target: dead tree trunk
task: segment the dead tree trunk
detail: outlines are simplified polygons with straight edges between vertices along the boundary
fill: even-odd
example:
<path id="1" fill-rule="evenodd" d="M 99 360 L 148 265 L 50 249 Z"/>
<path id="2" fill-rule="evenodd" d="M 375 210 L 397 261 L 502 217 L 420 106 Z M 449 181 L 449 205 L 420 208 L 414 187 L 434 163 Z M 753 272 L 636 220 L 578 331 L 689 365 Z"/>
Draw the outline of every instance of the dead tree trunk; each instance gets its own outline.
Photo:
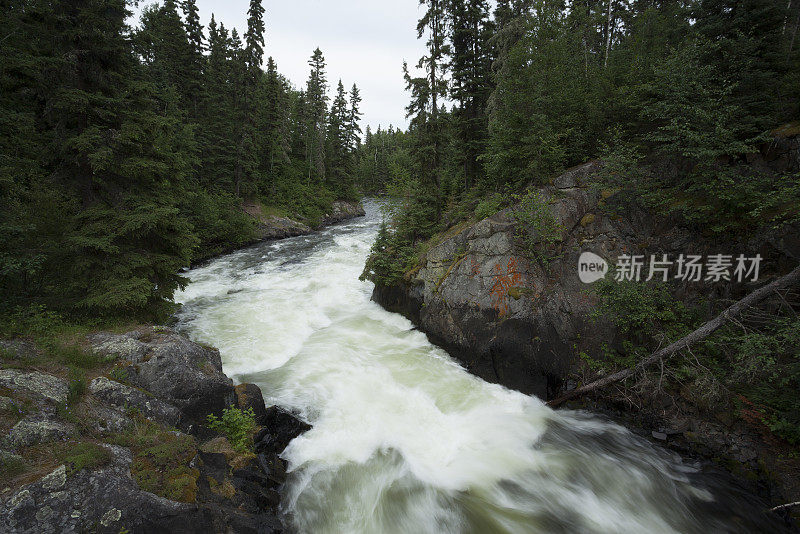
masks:
<path id="1" fill-rule="evenodd" d="M 800 282 L 800 265 L 787 274 L 754 291 L 729 307 L 717 316 L 686 336 L 659 350 L 632 367 L 607 376 L 573 390 L 560 397 L 547 402 L 549 407 L 556 407 L 568 400 L 585 394 L 612 383 L 618 382 L 635 374 L 651 364 L 670 357 L 681 350 L 707 337 L 716 330 L 725 324 L 728 319 L 740 313 L 747 308 L 759 302 L 775 291 L 779 290 Z"/>

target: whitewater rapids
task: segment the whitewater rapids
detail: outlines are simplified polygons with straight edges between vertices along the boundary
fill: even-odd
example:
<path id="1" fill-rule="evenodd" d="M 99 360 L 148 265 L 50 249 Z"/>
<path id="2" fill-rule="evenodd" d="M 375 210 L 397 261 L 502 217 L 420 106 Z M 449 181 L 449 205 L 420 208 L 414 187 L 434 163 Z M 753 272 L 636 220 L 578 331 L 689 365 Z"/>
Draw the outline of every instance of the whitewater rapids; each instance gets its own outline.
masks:
<path id="1" fill-rule="evenodd" d="M 293 441 L 283 453 L 291 472 L 282 505 L 288 521 L 301 533 L 423 534 L 428 533 L 649 533 L 774 532 L 779 529 L 764 512 L 765 505 L 732 485 L 730 480 L 708 474 L 613 423 L 587 413 L 549 409 L 540 400 L 473 377 L 400 315 L 388 312 L 370 300 L 373 284 L 358 280 L 381 219 L 377 204 L 368 202 L 366 216 L 308 236 L 261 244 L 217 259 L 187 273 L 192 283 L 175 297 L 183 305 L 179 324 L 192 338 L 220 348 L 225 372 L 237 381 L 258 383 L 268 402 L 296 412 L 314 428 Z"/>

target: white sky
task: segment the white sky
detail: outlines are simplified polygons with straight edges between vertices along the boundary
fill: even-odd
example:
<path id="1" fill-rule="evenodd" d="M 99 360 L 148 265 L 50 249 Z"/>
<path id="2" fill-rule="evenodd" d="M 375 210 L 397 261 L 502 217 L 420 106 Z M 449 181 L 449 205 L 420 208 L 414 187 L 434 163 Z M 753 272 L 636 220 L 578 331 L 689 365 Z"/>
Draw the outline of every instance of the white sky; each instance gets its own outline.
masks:
<path id="1" fill-rule="evenodd" d="M 416 23 L 422 12 L 416 0 L 262 0 L 265 11 L 265 59 L 271 55 L 277 63 L 279 71 L 290 79 L 296 87 L 304 86 L 309 72 L 307 62 L 315 47 L 319 46 L 325 56 L 330 92 L 334 91 L 340 77 L 348 90 L 355 81 L 361 92 L 362 129 L 368 124 L 375 130 L 380 123 L 385 129 L 389 124 L 406 128 L 405 108 L 409 99 L 402 76 L 402 64 L 404 59 L 413 67 L 424 52 L 423 42 L 416 39 Z M 217 22 L 222 23 L 229 29 L 236 27 L 242 36 L 246 29 L 247 11 L 250 0 L 197 0 L 201 21 L 205 30 L 213 12 Z M 140 8 L 154 2 L 144 1 L 135 13 L 136 25 Z"/>

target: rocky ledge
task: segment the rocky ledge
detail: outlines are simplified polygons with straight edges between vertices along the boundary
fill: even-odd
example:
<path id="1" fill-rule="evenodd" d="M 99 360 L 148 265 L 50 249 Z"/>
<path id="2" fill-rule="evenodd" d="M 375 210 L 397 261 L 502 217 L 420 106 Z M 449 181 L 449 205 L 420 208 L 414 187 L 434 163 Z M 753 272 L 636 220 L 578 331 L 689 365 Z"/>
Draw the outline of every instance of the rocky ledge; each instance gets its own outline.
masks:
<path id="1" fill-rule="evenodd" d="M 353 218 L 365 215 L 364 207 L 359 203 L 341 200 L 333 201 L 329 211 L 323 217 L 319 225 L 313 228 L 305 223 L 288 217 L 273 215 L 263 215 L 260 205 L 248 204 L 244 206 L 245 211 L 256 219 L 257 223 L 256 231 L 259 240 L 278 239 L 308 234 L 317 229 Z"/>
<path id="2" fill-rule="evenodd" d="M 218 350 L 195 343 L 168 328 L 144 327 L 124 334 L 98 333 L 89 336 L 82 348 L 106 364 L 102 374 L 91 378 L 79 402 L 74 400 L 75 383 L 57 375 L 24 369 L 43 354 L 29 344 L 5 343 L 0 378 L 0 408 L 7 433 L 0 443 L 0 460 L 4 466 L 27 463 L 28 473 L 8 479 L 0 496 L 0 531 L 9 533 L 104 532 L 112 533 L 201 532 L 271 533 L 284 531 L 279 508 L 282 487 L 286 477 L 286 465 L 279 455 L 292 439 L 310 427 L 277 407 L 266 408 L 260 389 L 251 383 L 235 386 L 223 372 Z M 219 414 L 230 405 L 253 410 L 258 425 L 252 433 L 252 446 L 238 449 L 206 426 L 207 414 Z"/>

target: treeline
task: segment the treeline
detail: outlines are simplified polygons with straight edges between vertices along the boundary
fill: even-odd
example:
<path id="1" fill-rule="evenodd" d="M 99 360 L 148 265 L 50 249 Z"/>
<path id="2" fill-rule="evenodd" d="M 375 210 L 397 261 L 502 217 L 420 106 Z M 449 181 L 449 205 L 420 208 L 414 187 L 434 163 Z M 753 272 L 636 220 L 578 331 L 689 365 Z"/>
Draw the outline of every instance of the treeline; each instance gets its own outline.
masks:
<path id="1" fill-rule="evenodd" d="M 800 206 L 800 179 L 746 168 L 741 163 L 772 137 L 770 131 L 797 119 L 800 100 L 800 1 L 758 0 L 502 0 L 492 9 L 489 0 L 420 0 L 426 10 L 416 29 L 427 45 L 427 54 L 417 63 L 419 76 L 406 69 L 406 85 L 412 96 L 407 112 L 411 120 L 408 133 L 395 134 L 396 142 L 385 142 L 408 152 L 409 167 L 402 175 L 413 176 L 401 223 L 396 221 L 391 247 L 393 257 L 400 259 L 414 242 L 471 213 L 482 199 L 506 198 L 532 184 L 545 184 L 562 170 L 595 158 L 605 159 L 608 184 L 627 188 L 654 208 L 682 213 L 687 221 L 718 232 L 742 232 L 763 222 L 778 223 L 797 216 Z M 790 124 L 783 134 L 798 134 L 798 124 Z"/>
<path id="2" fill-rule="evenodd" d="M 242 201 L 259 202 L 316 223 L 335 198 L 355 198 L 355 154 L 360 141 L 358 87 L 347 90 L 340 81 L 331 103 L 322 51 L 314 50 L 306 87 L 294 89 L 270 57 L 264 66 L 264 11 L 260 0 L 251 0 L 244 36 L 212 20 L 206 29 L 201 25 L 195 0 L 169 1 L 144 8 L 137 28 L 128 27 L 130 0 L 0 0 L 0 203 L 0 312 L 46 308 L 72 314 L 126 316 L 167 312 L 173 292 L 185 282 L 178 270 L 192 262 L 249 241 L 254 235 L 254 222 L 241 211 Z"/>

